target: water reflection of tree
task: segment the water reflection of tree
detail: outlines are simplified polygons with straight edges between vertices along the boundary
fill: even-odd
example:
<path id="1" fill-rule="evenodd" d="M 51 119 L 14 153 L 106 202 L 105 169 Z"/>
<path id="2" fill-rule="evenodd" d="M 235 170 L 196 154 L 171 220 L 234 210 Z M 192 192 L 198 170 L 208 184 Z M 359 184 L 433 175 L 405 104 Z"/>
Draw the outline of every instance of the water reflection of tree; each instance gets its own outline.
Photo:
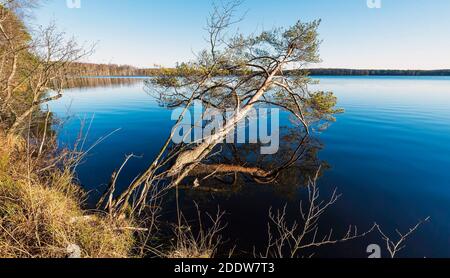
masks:
<path id="1" fill-rule="evenodd" d="M 143 79 L 141 78 L 130 78 L 122 77 L 118 78 L 102 77 L 82 77 L 78 78 L 71 78 L 66 80 L 66 89 L 77 88 L 85 88 L 108 87 L 119 87 L 131 85 L 141 83 Z"/>
<path id="2" fill-rule="evenodd" d="M 266 155 L 258 154 L 262 144 L 223 144 L 217 147 L 216 155 L 211 156 L 200 167 L 202 171 L 193 171 L 190 177 L 181 188 L 186 190 L 187 194 L 212 193 L 219 193 L 227 195 L 240 192 L 247 187 L 252 186 L 265 186 L 269 187 L 277 194 L 281 195 L 286 198 L 292 199 L 296 197 L 297 192 L 300 187 L 306 186 L 311 177 L 315 175 L 321 165 L 323 170 L 328 167 L 326 162 L 320 160 L 318 155 L 323 145 L 318 139 L 306 134 L 302 134 L 296 127 L 286 127 L 280 139 L 281 143 L 280 149 L 275 155 Z M 236 171 L 224 172 L 212 171 L 203 165 L 240 165 Z M 193 183 L 197 187 L 192 187 Z"/>

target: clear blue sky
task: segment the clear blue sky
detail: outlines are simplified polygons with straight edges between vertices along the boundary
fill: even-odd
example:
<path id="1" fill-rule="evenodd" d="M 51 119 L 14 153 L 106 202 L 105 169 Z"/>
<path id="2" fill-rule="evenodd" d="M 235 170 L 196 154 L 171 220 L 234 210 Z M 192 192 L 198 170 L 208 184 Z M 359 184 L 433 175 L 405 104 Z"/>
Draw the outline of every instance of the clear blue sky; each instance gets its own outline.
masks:
<path id="1" fill-rule="evenodd" d="M 321 18 L 320 36 L 323 41 L 321 48 L 321 56 L 323 63 L 317 66 L 326 67 L 412 69 L 427 69 L 450 68 L 450 0 L 381 0 L 382 5 L 380 9 L 369 9 L 366 0 L 246 0 L 241 8 L 242 12 L 248 11 L 246 18 L 239 26 L 242 32 L 247 33 L 279 26 L 289 26 L 298 20 L 307 21 Z M 98 42 L 96 53 L 88 61 L 93 62 L 127 64 L 138 66 L 150 67 L 156 64 L 172 66 L 178 61 L 185 61 L 193 57 L 193 53 L 205 47 L 204 30 L 206 19 L 211 7 L 211 0 L 81 0 L 81 9 L 69 9 L 66 4 L 66 0 L 48 0 L 35 14 L 35 21 L 42 25 L 54 19 L 60 28 L 83 42 Z"/>

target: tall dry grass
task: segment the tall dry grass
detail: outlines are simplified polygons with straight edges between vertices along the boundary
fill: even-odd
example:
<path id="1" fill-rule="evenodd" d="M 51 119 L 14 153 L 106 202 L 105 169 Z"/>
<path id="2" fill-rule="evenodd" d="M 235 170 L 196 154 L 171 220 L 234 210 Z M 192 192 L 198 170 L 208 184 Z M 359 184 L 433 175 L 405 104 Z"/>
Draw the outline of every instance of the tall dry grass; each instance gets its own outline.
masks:
<path id="1" fill-rule="evenodd" d="M 99 212 L 89 212 L 82 209 L 84 195 L 79 186 L 74 183 L 71 171 L 60 164 L 47 165 L 55 160 L 45 155 L 38 155 L 26 141 L 20 138 L 7 138 L 0 133 L 0 257 L 19 258 L 61 258 L 73 256 L 85 258 L 128 257 L 132 255 L 134 240 L 133 230 L 129 228 L 133 226 L 130 220 L 124 217 L 120 219 L 114 219 L 107 215 Z"/>

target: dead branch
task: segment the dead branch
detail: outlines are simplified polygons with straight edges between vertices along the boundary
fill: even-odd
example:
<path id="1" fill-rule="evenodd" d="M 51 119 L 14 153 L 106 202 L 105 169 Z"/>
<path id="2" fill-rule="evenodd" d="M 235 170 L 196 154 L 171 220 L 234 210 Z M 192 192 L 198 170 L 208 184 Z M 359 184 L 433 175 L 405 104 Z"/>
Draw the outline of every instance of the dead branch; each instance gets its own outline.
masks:
<path id="1" fill-rule="evenodd" d="M 319 190 L 317 186 L 317 181 L 320 170 L 320 167 L 315 176 L 310 181 L 308 187 L 308 203 L 305 209 L 301 203 L 300 210 L 301 221 L 295 221 L 291 224 L 287 223 L 286 207 L 282 210 L 275 212 L 269 211 L 269 217 L 270 221 L 268 224 L 268 243 L 264 252 L 258 254 L 254 250 L 254 255 L 258 257 L 267 258 L 273 257 L 278 258 L 282 258 L 286 257 L 293 258 L 306 255 L 302 251 L 311 248 L 315 248 L 349 241 L 364 237 L 374 230 L 375 226 L 360 234 L 356 226 L 350 226 L 345 234 L 339 237 L 335 237 L 332 230 L 325 234 L 320 235 L 320 227 L 319 222 L 322 215 L 341 197 L 335 191 L 327 202 L 319 200 Z"/>
<path id="2" fill-rule="evenodd" d="M 397 229 L 396 232 L 398 236 L 398 240 L 397 241 L 391 240 L 391 238 L 385 234 L 380 226 L 381 225 L 375 224 L 375 229 L 379 232 L 382 238 L 385 242 L 387 251 L 388 251 L 391 258 L 395 258 L 399 252 L 405 248 L 405 243 L 413 234 L 415 232 L 424 224 L 430 221 L 431 217 L 428 217 L 423 220 L 419 221 L 414 227 L 410 228 L 408 232 L 404 234 L 402 233 Z"/>

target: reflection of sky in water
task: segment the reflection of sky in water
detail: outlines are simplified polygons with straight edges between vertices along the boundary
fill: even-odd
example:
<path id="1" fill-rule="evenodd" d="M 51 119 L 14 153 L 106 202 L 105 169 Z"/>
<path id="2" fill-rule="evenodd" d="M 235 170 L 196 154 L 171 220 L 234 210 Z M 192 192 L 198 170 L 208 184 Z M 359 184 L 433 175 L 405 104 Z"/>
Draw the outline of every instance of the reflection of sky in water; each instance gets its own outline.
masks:
<path id="1" fill-rule="evenodd" d="M 358 224 L 361 231 L 375 221 L 385 226 L 388 231 L 398 228 L 404 231 L 426 216 L 432 216 L 432 222 L 426 225 L 410 242 L 404 254 L 417 257 L 450 256 L 450 170 L 450 77 L 320 77 L 321 83 L 310 88 L 334 91 L 339 99 L 339 106 L 346 110 L 328 130 L 318 135 L 326 147 L 319 155 L 332 166 L 319 182 L 325 194 L 335 187 L 344 195 L 324 220 L 327 224 L 345 229 L 351 224 Z M 65 143 L 72 142 L 79 130 L 80 122 L 77 118 L 89 118 L 96 112 L 89 136 L 90 143 L 118 128 L 122 129 L 96 147 L 78 171 L 81 182 L 89 189 L 95 189 L 100 184 L 106 184 L 112 171 L 120 166 L 126 154 L 133 153 L 144 157 L 132 161 L 122 177 L 122 182 L 129 180 L 144 169 L 165 139 L 173 124 L 170 120 L 171 112 L 158 107 L 153 99 L 142 90 L 143 84 L 135 84 L 128 87 L 69 90 L 62 99 L 50 105 L 52 111 L 61 116 L 66 115 L 67 107 L 75 117 L 66 124 L 60 134 L 60 140 Z M 265 229 L 266 214 L 270 206 L 278 206 L 289 200 L 266 192 L 252 193 L 223 198 L 211 198 L 212 208 L 220 201 L 221 207 L 229 212 L 229 228 L 227 236 L 240 239 L 240 244 L 251 246 L 252 242 L 265 239 L 260 229 Z M 368 241 L 381 244 L 377 238 L 370 238 L 365 241 L 323 250 L 320 256 L 364 256 Z M 298 200 L 291 200 L 288 207 L 290 213 L 297 213 Z"/>
<path id="2" fill-rule="evenodd" d="M 394 108 L 399 107 L 419 108 L 428 105 L 424 109 L 441 109 L 447 108 L 450 103 L 450 77 L 388 77 L 354 77 L 350 78 L 340 77 L 320 77 L 320 85 L 313 85 L 311 89 L 331 90 L 337 94 L 342 105 L 369 106 L 379 108 L 378 106 L 390 107 Z"/>
<path id="3" fill-rule="evenodd" d="M 419 257 L 428 256 L 449 256 L 450 227 L 448 221 L 450 214 L 450 174 L 448 170 L 450 163 L 450 78 L 403 78 L 380 77 L 376 78 L 330 78 L 321 78 L 320 88 L 333 90 L 339 98 L 339 104 L 346 109 L 345 114 L 339 115 L 336 123 L 320 136 L 326 145 L 321 157 L 330 163 L 333 168 L 320 182 L 337 186 L 344 195 L 343 199 L 346 203 L 342 209 L 354 219 L 363 219 L 376 221 L 405 230 L 419 219 L 428 216 L 432 216 L 432 222 L 423 229 L 410 244 L 409 253 Z"/>

